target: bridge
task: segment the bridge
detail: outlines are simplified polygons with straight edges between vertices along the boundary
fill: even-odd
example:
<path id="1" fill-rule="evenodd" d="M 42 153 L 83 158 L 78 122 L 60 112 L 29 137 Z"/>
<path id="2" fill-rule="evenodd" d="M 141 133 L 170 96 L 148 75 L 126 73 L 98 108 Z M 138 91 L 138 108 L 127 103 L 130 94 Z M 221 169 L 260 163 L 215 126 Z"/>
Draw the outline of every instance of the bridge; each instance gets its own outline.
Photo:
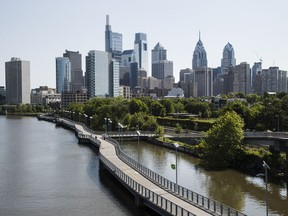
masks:
<path id="1" fill-rule="evenodd" d="M 98 147 L 99 147 L 99 156 L 102 166 L 106 169 L 129 191 L 135 196 L 135 202 L 137 206 L 145 206 L 152 209 L 162 215 L 197 216 L 219 215 L 232 216 L 244 216 L 246 215 L 232 208 L 194 192 L 175 183 L 161 176 L 139 163 L 122 152 L 117 141 L 108 136 L 97 135 L 92 131 L 87 129 L 84 124 L 73 122 L 69 120 L 60 118 L 56 120 L 58 124 L 75 131 L 80 143 L 90 143 Z"/>

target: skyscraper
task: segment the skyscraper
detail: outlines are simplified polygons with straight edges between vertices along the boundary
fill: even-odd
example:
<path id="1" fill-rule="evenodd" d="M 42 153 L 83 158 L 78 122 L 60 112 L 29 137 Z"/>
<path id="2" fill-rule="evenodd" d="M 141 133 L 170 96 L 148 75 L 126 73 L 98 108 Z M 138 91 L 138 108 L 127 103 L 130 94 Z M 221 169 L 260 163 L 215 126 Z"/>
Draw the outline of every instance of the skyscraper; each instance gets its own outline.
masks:
<path id="1" fill-rule="evenodd" d="M 207 57 L 205 49 L 201 40 L 200 33 L 199 34 L 199 39 L 197 43 L 193 54 L 192 65 L 192 69 L 194 69 L 202 67 L 207 67 L 208 63 L 207 62 Z"/>
<path id="2" fill-rule="evenodd" d="M 105 51 L 112 54 L 112 58 L 114 58 L 119 62 L 121 62 L 122 46 L 122 34 L 114 32 L 112 32 L 111 27 L 111 26 L 109 23 L 109 15 L 106 15 L 105 35 Z"/>
<path id="3" fill-rule="evenodd" d="M 279 70 L 279 67 L 271 67 L 268 69 L 263 69 L 261 75 L 262 73 L 262 93 L 267 92 L 287 92 L 287 71 Z"/>
<path id="4" fill-rule="evenodd" d="M 233 92 L 241 92 L 245 94 L 246 95 L 250 93 L 251 93 L 251 74 L 250 65 L 245 62 L 243 62 L 234 67 L 234 77 L 233 88 Z"/>
<path id="5" fill-rule="evenodd" d="M 30 62 L 28 61 L 24 61 L 19 58 L 11 58 L 11 61 L 7 62 L 5 62 L 5 67 L 6 89 L 6 102 L 9 104 L 19 104 L 24 103 L 22 104 L 30 103 Z"/>
<path id="6" fill-rule="evenodd" d="M 109 63 L 112 55 L 107 52 L 93 50 L 88 52 L 88 56 L 86 56 L 86 83 L 88 98 L 90 98 L 96 96 L 105 97 L 109 96 Z"/>
<path id="7" fill-rule="evenodd" d="M 57 57 L 56 60 L 56 92 L 60 94 L 66 92 L 71 92 L 71 65 L 70 61 L 68 57 Z"/>
<path id="8" fill-rule="evenodd" d="M 166 77 L 171 76 L 173 76 L 173 62 L 171 61 L 167 61 L 167 52 L 162 45 L 158 42 L 152 51 L 152 76 L 158 79 L 162 80 Z"/>
<path id="9" fill-rule="evenodd" d="M 112 97 L 118 97 L 120 92 L 119 87 L 120 77 L 119 79 L 120 67 L 119 68 L 120 63 L 115 59 L 112 59 L 110 65 L 111 65 L 110 68 L 109 85 L 109 96 Z"/>
<path id="10" fill-rule="evenodd" d="M 228 42 L 224 48 L 223 51 L 223 57 L 221 61 L 221 70 L 222 74 L 226 69 L 227 71 L 228 67 L 235 66 L 236 64 L 235 53 L 232 45 Z"/>
<path id="11" fill-rule="evenodd" d="M 147 38 L 146 34 L 142 33 L 137 33 L 135 34 L 134 49 L 135 55 L 135 59 L 138 64 L 138 67 L 143 69 L 147 71 L 148 74 L 148 70 L 148 51 Z"/>
<path id="12" fill-rule="evenodd" d="M 63 55 L 63 57 L 68 57 L 71 65 L 71 91 L 75 93 L 80 90 L 81 90 L 84 85 L 82 65 L 82 55 L 78 52 L 65 50 L 65 52 Z"/>
<path id="13" fill-rule="evenodd" d="M 210 68 L 204 67 L 200 68 L 199 67 L 194 70 L 194 77 L 195 81 L 197 84 L 197 95 L 198 97 L 205 96 L 213 96 L 213 72 L 212 68 Z"/>

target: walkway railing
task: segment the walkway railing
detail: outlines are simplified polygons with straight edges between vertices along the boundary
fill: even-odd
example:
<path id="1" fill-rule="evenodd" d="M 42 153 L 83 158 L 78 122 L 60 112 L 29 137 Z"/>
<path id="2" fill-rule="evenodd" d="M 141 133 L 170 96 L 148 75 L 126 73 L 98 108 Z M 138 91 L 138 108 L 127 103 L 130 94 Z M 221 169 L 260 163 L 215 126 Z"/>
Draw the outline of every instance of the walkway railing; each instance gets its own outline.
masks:
<path id="1" fill-rule="evenodd" d="M 288 133 L 286 132 L 246 132 L 245 131 L 244 136 L 248 138 L 251 137 L 262 137 L 277 138 L 279 139 L 284 138 L 282 139 L 288 138 Z"/>
<path id="2" fill-rule="evenodd" d="M 123 182 L 138 194 L 141 196 L 143 200 L 146 200 L 150 202 L 164 210 L 173 215 L 192 216 L 196 216 L 196 215 L 171 202 L 167 199 L 164 198 L 164 197 L 157 194 L 135 181 L 126 174 L 120 169 L 118 168 L 107 159 L 100 153 L 99 152 L 100 159 L 106 166 L 109 169 Z"/>
<path id="3" fill-rule="evenodd" d="M 242 213 L 221 203 L 214 200 L 201 195 L 186 188 L 179 185 L 177 185 L 173 182 L 169 180 L 154 172 L 145 166 L 139 163 L 135 160 L 126 155 L 121 149 L 118 142 L 111 138 L 107 138 L 115 147 L 117 156 L 127 164 L 135 169 L 143 175 L 154 182 L 156 184 L 164 189 L 173 193 L 179 197 L 193 205 L 200 207 L 218 215 L 229 216 L 246 216 Z"/>
<path id="4" fill-rule="evenodd" d="M 112 138 L 106 137 L 107 140 L 115 146 L 116 153 L 119 158 L 127 164 L 136 170 L 162 188 L 168 191 L 181 198 L 189 203 L 193 205 L 201 208 L 213 213 L 217 215 L 226 216 L 247 216 L 240 212 L 221 203 L 192 191 L 184 187 L 180 186 L 156 173 L 151 170 L 128 156 L 122 151 L 118 142 Z M 178 211 L 181 211 L 180 215 L 195 215 L 170 202 L 164 198 L 158 195 L 146 188 L 136 182 L 120 170 L 102 155 L 100 153 L 100 158 L 107 166 L 111 170 L 121 179 L 123 178 L 129 187 L 133 188 L 136 192 L 140 194 L 143 198 L 148 199 L 158 206 L 159 206 L 169 212 L 177 215 Z M 83 138 L 89 139 L 97 145 L 99 145 L 99 139 L 95 143 L 95 138 L 90 135 L 78 134 Z M 81 124 L 85 130 L 87 129 L 85 125 Z"/>

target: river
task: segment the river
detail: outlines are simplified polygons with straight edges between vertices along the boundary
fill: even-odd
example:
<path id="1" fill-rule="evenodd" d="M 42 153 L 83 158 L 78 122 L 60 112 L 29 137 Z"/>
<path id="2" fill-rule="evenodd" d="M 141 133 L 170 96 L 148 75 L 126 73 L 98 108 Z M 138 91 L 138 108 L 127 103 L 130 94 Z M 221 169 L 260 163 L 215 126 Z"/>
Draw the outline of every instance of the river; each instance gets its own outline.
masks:
<path id="1" fill-rule="evenodd" d="M 186 154 L 180 153 L 178 151 L 178 184 L 200 194 L 216 200 L 248 215 L 255 216 L 266 215 L 266 193 L 265 182 L 260 177 L 253 177 L 234 170 L 214 171 L 206 171 L 199 166 L 199 160 Z M 139 146 L 140 151 L 139 156 L 140 163 L 146 166 L 155 172 L 174 182 L 176 181 L 176 171 L 171 169 L 171 163 L 175 164 L 176 156 L 175 151 L 163 148 L 140 141 Z M 276 184 L 269 182 L 268 186 L 269 196 L 269 215 L 274 216 L 278 215 L 284 216 L 288 216 L 288 195 L 287 184 Z M 138 161 L 138 140 L 133 141 L 124 141 L 120 148 L 128 155 Z"/>
<path id="2" fill-rule="evenodd" d="M 55 124 L 43 121 L 38 121 L 37 118 L 25 117 L 10 117 L 0 116 L 0 216 L 49 216 L 53 215 L 70 216 L 113 215 L 117 216 L 148 215 L 154 214 L 135 208 L 133 198 L 105 171 L 99 172 L 99 159 L 97 154 L 87 147 L 78 145 L 78 141 L 73 132 L 55 126 Z"/>
<path id="3" fill-rule="evenodd" d="M 57 215 L 70 216 L 79 215 L 83 216 L 90 215 L 140 215 L 155 215 L 147 210 L 139 209 L 135 207 L 132 197 L 106 172 L 99 169 L 99 156 L 89 148 L 78 144 L 78 141 L 73 132 L 57 127 L 53 124 L 30 117 L 10 117 L 0 116 L 0 215 L 26 216 Z M 252 216 L 265 215 L 265 183 L 261 178 L 253 177 L 232 170 L 218 171 L 206 171 L 198 166 L 199 160 L 187 155 L 178 152 L 178 183 L 196 192 L 216 200 Z M 139 154 L 141 163 L 170 180 L 175 181 L 175 170 L 171 170 L 171 163 L 175 163 L 175 152 L 170 150 L 146 143 L 141 141 Z M 287 184 L 274 184 L 269 182 L 269 215 L 275 215 L 288 216 L 288 205 Z M 133 158 L 138 159 L 138 142 L 136 140 L 131 142 L 125 141 L 120 147 Z"/>

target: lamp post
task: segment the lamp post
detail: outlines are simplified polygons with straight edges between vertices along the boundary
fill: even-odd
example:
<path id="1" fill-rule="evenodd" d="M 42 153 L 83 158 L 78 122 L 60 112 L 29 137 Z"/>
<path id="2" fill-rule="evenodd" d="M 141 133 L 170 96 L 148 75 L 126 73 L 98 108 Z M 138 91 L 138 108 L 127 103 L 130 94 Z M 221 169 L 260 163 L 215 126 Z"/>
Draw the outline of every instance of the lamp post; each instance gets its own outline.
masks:
<path id="1" fill-rule="evenodd" d="M 112 131 L 112 123 L 113 123 L 111 119 L 108 118 L 108 123 L 110 123 L 109 126 L 109 130 Z"/>
<path id="2" fill-rule="evenodd" d="M 268 169 L 270 169 L 269 165 L 268 165 L 264 160 L 262 165 L 265 170 L 265 174 L 261 173 L 256 175 L 259 176 L 265 176 L 266 190 L 266 216 L 268 216 Z"/>
<path id="3" fill-rule="evenodd" d="M 123 132 L 123 125 L 120 123 L 118 123 L 119 129 L 119 142 L 121 145 L 121 136 L 120 132 Z M 123 141 L 123 136 L 122 139 Z"/>
<path id="4" fill-rule="evenodd" d="M 88 115 L 86 114 L 84 114 L 84 125 L 86 125 L 87 127 L 88 123 Z"/>
<path id="5" fill-rule="evenodd" d="M 177 149 L 180 145 L 176 142 L 172 145 L 174 145 L 176 152 L 176 164 L 175 162 L 176 170 L 176 188 L 178 185 L 178 167 L 177 162 L 178 158 Z"/>
<path id="6" fill-rule="evenodd" d="M 92 122 L 93 118 L 94 117 L 90 116 L 90 120 L 89 124 L 91 129 L 92 129 Z"/>
<path id="7" fill-rule="evenodd" d="M 279 115 L 275 115 L 275 116 L 277 119 L 277 129 L 279 133 Z"/>
<path id="8" fill-rule="evenodd" d="M 105 135 L 107 135 L 107 118 L 104 118 L 105 124 Z"/>
<path id="9" fill-rule="evenodd" d="M 139 144 L 140 131 L 138 130 L 136 131 L 138 135 L 138 163 L 140 163 L 140 156 L 139 153 L 140 155 L 139 151 L 140 153 Z"/>

